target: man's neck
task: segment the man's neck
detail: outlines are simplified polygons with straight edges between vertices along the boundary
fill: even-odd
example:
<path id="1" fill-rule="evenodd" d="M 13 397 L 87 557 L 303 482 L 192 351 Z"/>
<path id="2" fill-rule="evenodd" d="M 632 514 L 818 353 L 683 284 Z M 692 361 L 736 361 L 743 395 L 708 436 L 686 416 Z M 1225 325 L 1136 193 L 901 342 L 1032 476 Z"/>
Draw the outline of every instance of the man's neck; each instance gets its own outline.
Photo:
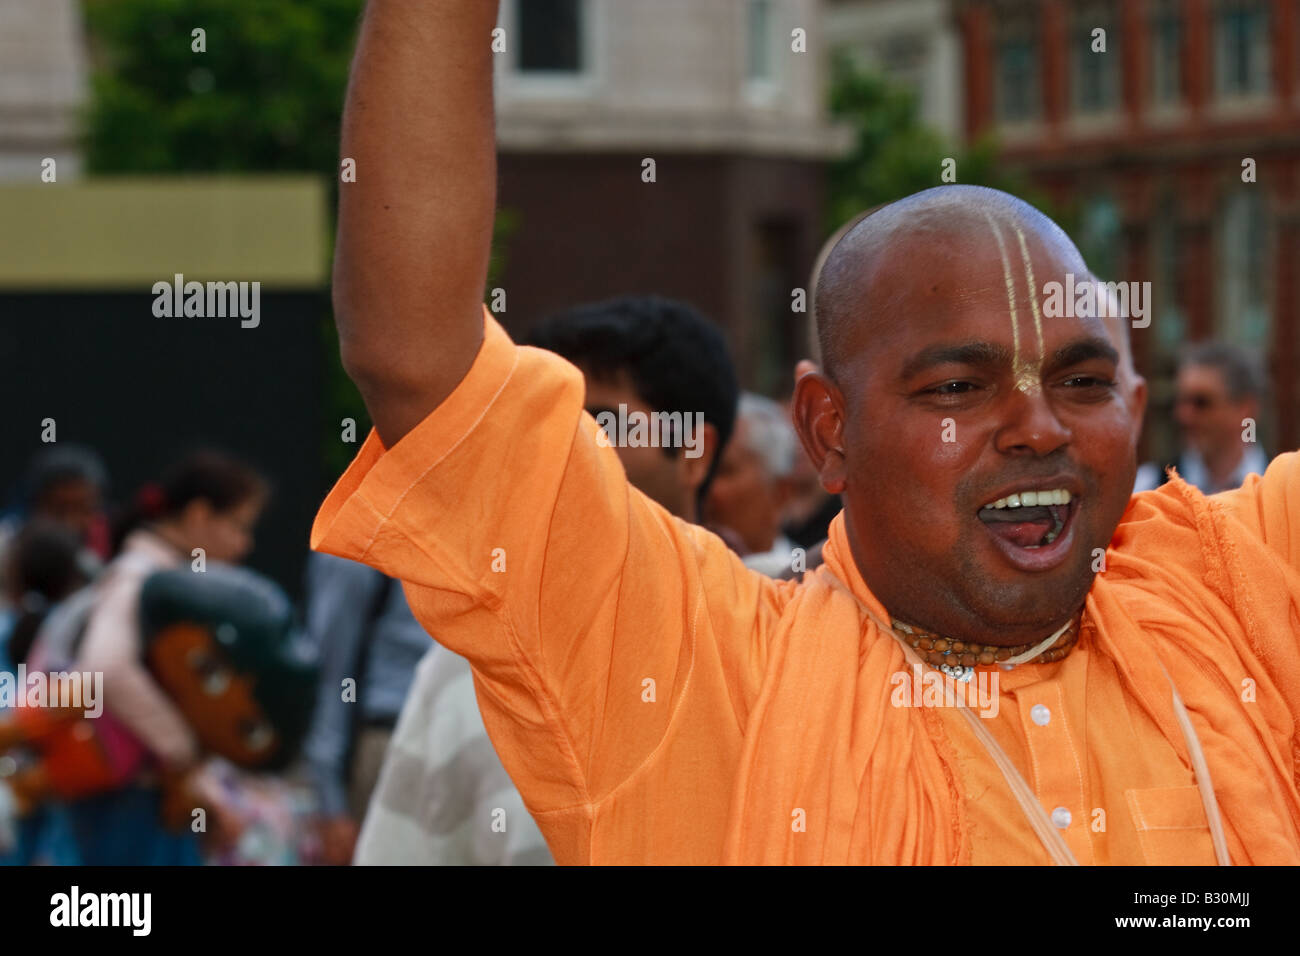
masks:
<path id="1" fill-rule="evenodd" d="M 1203 459 L 1209 479 L 1214 487 L 1220 487 L 1227 484 L 1240 465 L 1245 455 L 1245 447 L 1240 443 L 1231 443 L 1221 449 L 1210 452 L 1203 453 Z"/>
<path id="2" fill-rule="evenodd" d="M 907 616 L 890 613 L 891 622 L 896 622 L 907 625 L 917 631 L 924 631 L 936 637 L 954 641 L 1003 647 L 1027 647 L 1045 640 L 1058 632 L 1078 616 L 1081 609 L 1077 609 L 1058 624 L 1020 630 L 1014 632 L 1010 629 L 996 630 L 991 634 L 980 631 L 979 636 L 969 637 L 970 632 L 964 633 L 951 632 L 912 622 Z"/>
<path id="3" fill-rule="evenodd" d="M 684 501 L 677 516 L 687 523 L 694 524 L 699 524 L 699 510 L 697 504 L 696 497 L 693 493 Z"/>

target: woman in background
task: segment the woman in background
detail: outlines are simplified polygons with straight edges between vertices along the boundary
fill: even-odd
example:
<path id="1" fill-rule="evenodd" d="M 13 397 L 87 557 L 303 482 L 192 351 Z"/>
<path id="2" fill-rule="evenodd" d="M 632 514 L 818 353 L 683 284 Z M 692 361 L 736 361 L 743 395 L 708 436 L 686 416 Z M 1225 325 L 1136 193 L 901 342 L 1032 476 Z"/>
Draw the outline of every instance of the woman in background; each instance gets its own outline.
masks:
<path id="1" fill-rule="evenodd" d="M 267 486 L 259 474 L 245 464 L 213 451 L 198 451 L 171 466 L 159 484 L 148 486 L 138 494 L 135 508 L 117 534 L 120 550 L 96 583 L 98 594 L 77 653 L 75 670 L 103 673 L 104 717 L 138 740 L 151 758 L 129 784 L 119 790 L 75 802 L 72 807 L 73 826 L 83 865 L 188 865 L 202 862 L 197 837 L 190 829 L 190 809 L 202 804 L 190 795 L 186 780 L 196 768 L 199 752 L 195 734 L 148 670 L 143 658 L 138 606 L 142 584 L 151 573 L 198 560 L 237 563 L 252 549 L 254 527 L 266 502 Z"/>

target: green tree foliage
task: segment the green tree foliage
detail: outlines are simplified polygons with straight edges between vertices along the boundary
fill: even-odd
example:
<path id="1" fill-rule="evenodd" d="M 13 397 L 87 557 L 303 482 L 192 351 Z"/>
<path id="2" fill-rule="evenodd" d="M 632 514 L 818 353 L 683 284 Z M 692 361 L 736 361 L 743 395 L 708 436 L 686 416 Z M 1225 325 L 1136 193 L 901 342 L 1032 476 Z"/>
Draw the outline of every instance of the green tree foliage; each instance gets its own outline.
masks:
<path id="1" fill-rule="evenodd" d="M 340 113 L 362 0 L 86 0 L 85 11 L 93 64 L 91 105 L 85 126 L 88 169 L 95 173 L 211 171 L 335 170 L 337 161 Z M 193 51 L 192 30 L 205 30 L 206 53 Z"/>

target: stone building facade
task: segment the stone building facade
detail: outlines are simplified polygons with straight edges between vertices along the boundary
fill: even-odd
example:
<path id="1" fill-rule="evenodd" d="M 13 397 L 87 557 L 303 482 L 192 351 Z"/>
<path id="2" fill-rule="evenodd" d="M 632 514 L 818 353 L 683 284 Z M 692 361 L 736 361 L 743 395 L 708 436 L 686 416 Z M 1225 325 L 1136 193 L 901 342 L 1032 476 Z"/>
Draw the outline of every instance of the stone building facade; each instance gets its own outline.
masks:
<path id="1" fill-rule="evenodd" d="M 808 314 L 792 311 L 792 289 L 803 286 L 828 226 L 823 222 L 825 161 L 849 147 L 847 132 L 829 126 L 825 116 L 826 46 L 819 0 L 503 0 L 501 22 L 507 50 L 496 58 L 501 207 L 516 221 L 507 241 L 500 285 L 508 291 L 506 324 L 518 334 L 534 319 L 572 304 L 624 293 L 656 293 L 688 300 L 726 327 L 746 385 L 771 392 L 787 388 L 792 363 L 805 352 Z M 647 160 L 653 160 L 654 182 L 647 182 Z"/>
<path id="2" fill-rule="evenodd" d="M 81 172 L 81 160 L 77 144 L 77 118 L 86 95 L 87 69 L 80 5 L 74 0 L 0 0 L 0 181 L 37 181 L 44 158 L 54 158 L 59 179 L 74 178 Z"/>

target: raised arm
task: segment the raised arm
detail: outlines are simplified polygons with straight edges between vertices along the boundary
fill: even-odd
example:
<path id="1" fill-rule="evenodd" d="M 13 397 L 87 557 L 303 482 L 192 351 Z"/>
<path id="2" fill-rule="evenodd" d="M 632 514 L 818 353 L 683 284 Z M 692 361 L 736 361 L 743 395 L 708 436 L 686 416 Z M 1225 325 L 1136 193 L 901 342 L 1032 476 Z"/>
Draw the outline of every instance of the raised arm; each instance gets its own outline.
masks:
<path id="1" fill-rule="evenodd" d="M 491 73 L 491 33 L 497 17 L 498 0 L 369 0 L 354 60 L 343 119 L 341 156 L 356 161 L 356 181 L 342 183 L 333 285 L 333 301 L 344 367 L 360 390 L 382 442 L 390 448 L 448 396 L 470 368 L 482 340 L 482 299 L 491 244 L 496 178 Z"/>
<path id="2" fill-rule="evenodd" d="M 475 695 L 495 748 L 561 863 L 602 862 L 618 856 L 602 846 L 606 820 L 649 817 L 683 794 L 691 794 L 694 839 L 654 851 L 671 863 L 716 860 L 731 799 L 729 787 L 701 787 L 701 766 L 726 781 L 742 751 L 742 733 L 767 674 L 768 645 L 791 589 L 747 571 L 719 539 L 680 521 L 635 490 L 599 425 L 584 411 L 585 387 L 580 370 L 546 350 L 517 347 L 481 307 L 492 214 L 493 163 L 488 60 L 495 4 L 479 0 L 371 0 L 347 107 L 343 155 L 356 154 L 358 183 L 345 185 L 335 294 L 347 366 L 366 398 L 377 426 L 322 506 L 312 530 L 312 548 L 367 564 L 400 581 L 418 622 L 473 666 Z"/>

